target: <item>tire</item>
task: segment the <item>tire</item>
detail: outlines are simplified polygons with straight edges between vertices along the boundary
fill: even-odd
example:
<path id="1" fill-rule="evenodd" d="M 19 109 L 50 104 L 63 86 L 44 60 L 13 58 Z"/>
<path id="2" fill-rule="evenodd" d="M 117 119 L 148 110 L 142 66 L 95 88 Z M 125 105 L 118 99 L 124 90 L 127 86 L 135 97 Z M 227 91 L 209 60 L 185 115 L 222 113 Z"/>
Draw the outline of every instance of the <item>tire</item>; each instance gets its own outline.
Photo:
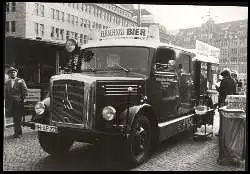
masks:
<path id="1" fill-rule="evenodd" d="M 51 155 L 55 156 L 62 155 L 68 152 L 74 141 L 70 139 L 57 134 L 44 132 L 40 131 L 38 131 L 38 136 L 39 142 L 43 150 Z"/>
<path id="2" fill-rule="evenodd" d="M 143 163 L 148 160 L 151 154 L 152 144 L 152 130 L 151 125 L 149 120 L 146 116 L 142 115 L 138 115 L 133 122 L 131 130 L 131 136 L 128 138 L 127 143 L 127 150 L 124 152 L 129 152 L 125 154 L 127 163 L 132 166 L 136 166 Z"/>

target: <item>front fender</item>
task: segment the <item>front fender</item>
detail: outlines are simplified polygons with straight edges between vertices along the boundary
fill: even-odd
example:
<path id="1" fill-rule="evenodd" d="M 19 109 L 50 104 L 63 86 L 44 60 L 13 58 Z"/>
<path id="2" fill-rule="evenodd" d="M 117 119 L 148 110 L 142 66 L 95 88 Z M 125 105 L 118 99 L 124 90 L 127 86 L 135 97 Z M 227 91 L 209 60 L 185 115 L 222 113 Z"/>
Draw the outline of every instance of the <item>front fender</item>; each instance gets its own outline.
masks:
<path id="1" fill-rule="evenodd" d="M 129 114 L 127 113 L 128 111 L 128 109 L 125 109 L 120 115 L 120 119 L 122 124 L 126 126 L 127 133 L 128 132 L 130 132 L 132 125 L 133 122 L 135 117 L 136 117 L 136 115 L 142 111 L 144 111 L 148 110 L 153 113 L 153 111 L 151 105 L 144 103 L 145 104 L 133 106 L 129 108 Z M 152 118 L 155 119 L 156 121 L 156 118 Z M 152 117 L 154 117 L 153 114 Z"/>

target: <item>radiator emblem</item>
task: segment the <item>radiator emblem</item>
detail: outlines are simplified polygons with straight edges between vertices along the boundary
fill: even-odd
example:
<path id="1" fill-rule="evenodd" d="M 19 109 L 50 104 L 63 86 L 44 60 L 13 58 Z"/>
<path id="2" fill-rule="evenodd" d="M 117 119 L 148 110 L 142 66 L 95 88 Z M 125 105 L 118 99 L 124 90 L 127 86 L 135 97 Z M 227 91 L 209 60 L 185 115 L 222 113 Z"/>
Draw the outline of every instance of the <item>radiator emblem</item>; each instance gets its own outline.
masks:
<path id="1" fill-rule="evenodd" d="M 64 109 L 70 110 L 74 109 L 73 108 L 68 97 L 68 94 L 67 87 L 68 89 L 67 82 L 65 86 L 64 99 L 62 100 L 64 107 Z"/>

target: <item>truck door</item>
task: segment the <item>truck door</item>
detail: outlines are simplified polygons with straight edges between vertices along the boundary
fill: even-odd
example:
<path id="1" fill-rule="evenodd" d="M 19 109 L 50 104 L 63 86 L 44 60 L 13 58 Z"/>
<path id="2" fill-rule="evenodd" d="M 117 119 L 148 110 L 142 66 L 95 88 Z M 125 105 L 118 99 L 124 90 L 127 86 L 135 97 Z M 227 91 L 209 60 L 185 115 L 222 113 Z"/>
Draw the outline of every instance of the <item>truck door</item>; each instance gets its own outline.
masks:
<path id="1" fill-rule="evenodd" d="M 171 118 L 172 117 L 176 117 L 177 115 L 177 110 L 179 94 L 178 86 L 178 82 L 176 70 L 174 65 L 175 61 L 175 51 L 168 48 L 159 48 L 156 53 L 156 59 L 154 64 L 153 62 L 153 71 L 151 83 L 152 91 L 152 96 L 151 100 L 154 111 L 159 117 L 160 121 L 162 122 L 167 120 Z"/>
<path id="2" fill-rule="evenodd" d="M 194 103 L 195 93 L 194 88 L 194 84 L 191 72 L 192 72 L 192 61 L 190 55 L 186 54 L 187 53 L 180 52 L 176 57 L 176 66 L 180 68 L 177 69 L 178 74 L 179 88 L 179 95 L 180 101 L 179 99 L 180 105 L 178 109 L 178 115 L 184 115 L 188 113 L 193 109 Z"/>

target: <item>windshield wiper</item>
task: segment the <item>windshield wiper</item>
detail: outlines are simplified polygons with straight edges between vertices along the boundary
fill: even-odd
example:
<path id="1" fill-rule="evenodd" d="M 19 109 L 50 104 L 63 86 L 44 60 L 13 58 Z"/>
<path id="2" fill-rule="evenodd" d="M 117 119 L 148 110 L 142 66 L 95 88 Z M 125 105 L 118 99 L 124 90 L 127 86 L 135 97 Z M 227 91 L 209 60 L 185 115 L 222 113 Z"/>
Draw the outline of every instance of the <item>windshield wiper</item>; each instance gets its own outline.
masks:
<path id="1" fill-rule="evenodd" d="M 122 66 L 118 64 L 114 65 L 116 66 L 125 71 L 125 72 L 129 72 L 129 70 Z"/>

